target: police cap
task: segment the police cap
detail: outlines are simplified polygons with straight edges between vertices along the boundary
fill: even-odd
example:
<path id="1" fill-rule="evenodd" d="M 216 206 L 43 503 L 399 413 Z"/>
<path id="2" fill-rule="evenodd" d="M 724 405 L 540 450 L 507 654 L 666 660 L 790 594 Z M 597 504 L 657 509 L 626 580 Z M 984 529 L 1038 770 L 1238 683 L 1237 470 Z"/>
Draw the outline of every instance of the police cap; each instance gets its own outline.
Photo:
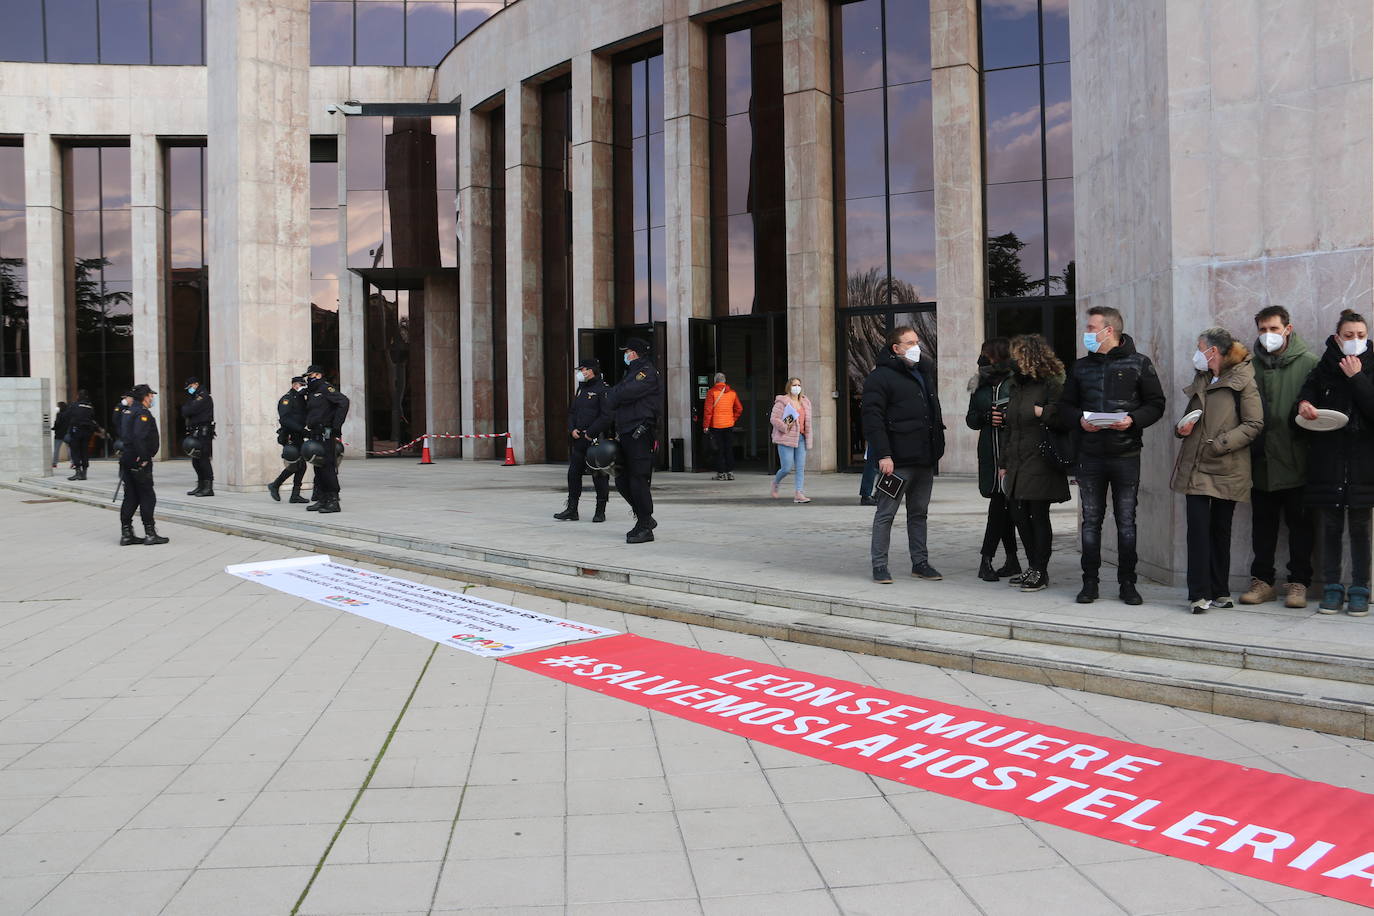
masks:
<path id="1" fill-rule="evenodd" d="M 130 395 L 136 400 L 140 400 L 145 397 L 151 394 L 157 393 L 146 384 L 139 384 L 130 391 Z"/>
<path id="2" fill-rule="evenodd" d="M 291 384 L 306 384 L 307 380 L 305 376 L 296 376 L 291 379 Z"/>
<path id="3" fill-rule="evenodd" d="M 307 369 L 304 374 L 307 376 L 317 373 L 323 375 L 325 371 L 324 367 L 312 364 Z"/>
<path id="4" fill-rule="evenodd" d="M 596 357 L 585 356 L 576 364 L 575 368 L 580 369 L 590 369 L 594 371 L 600 371 L 599 361 Z"/>
<path id="5" fill-rule="evenodd" d="M 638 337 L 631 337 L 626 340 L 620 350 L 625 351 L 633 351 L 642 356 L 649 352 L 651 348 L 649 343 L 645 339 Z"/>
<path id="6" fill-rule="evenodd" d="M 200 384 L 200 380 L 198 377 L 192 376 L 187 378 L 184 384 L 185 386 L 189 386 L 193 384 Z"/>

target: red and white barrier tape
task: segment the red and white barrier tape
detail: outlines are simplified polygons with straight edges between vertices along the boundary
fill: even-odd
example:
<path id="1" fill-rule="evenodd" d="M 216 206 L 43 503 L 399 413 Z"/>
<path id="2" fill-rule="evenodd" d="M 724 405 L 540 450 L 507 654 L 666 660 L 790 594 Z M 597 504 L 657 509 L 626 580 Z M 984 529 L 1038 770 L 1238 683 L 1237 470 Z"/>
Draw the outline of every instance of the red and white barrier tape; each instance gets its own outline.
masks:
<path id="1" fill-rule="evenodd" d="M 497 434 L 428 434 L 422 435 L 403 445 L 391 450 L 373 451 L 366 451 L 367 455 L 382 455 L 397 454 L 415 446 L 427 438 L 436 439 L 485 439 L 510 438 L 510 433 L 501 433 Z M 351 447 L 345 442 L 345 447 Z"/>

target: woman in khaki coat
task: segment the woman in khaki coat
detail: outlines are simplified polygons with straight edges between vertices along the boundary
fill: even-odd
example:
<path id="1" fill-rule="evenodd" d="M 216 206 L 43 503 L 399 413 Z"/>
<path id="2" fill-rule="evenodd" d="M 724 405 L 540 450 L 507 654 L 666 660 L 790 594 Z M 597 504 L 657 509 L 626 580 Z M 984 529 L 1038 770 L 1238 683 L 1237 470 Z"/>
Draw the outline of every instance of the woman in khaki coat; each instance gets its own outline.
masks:
<path id="1" fill-rule="evenodd" d="M 1183 440 L 1171 483 L 1172 489 L 1186 495 L 1187 577 L 1190 610 L 1197 615 L 1213 608 L 1234 608 L 1229 592 L 1232 519 L 1237 502 L 1248 501 L 1251 488 L 1250 445 L 1263 429 L 1263 406 L 1255 379 L 1251 353 L 1224 329 L 1214 327 L 1201 332 L 1193 359 L 1196 377 L 1183 391 L 1189 398 L 1185 415 L 1201 409 L 1201 418 L 1176 426 L 1176 435 Z"/>

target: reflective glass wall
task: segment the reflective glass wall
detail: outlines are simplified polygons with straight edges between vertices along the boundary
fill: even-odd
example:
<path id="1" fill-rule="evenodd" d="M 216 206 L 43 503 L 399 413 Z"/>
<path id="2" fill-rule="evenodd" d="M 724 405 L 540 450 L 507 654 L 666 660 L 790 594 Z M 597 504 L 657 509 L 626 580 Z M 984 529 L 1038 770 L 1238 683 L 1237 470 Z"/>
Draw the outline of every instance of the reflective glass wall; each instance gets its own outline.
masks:
<path id="1" fill-rule="evenodd" d="M 365 66 L 436 66 L 458 41 L 507 4 L 506 0 L 312 0 L 310 15 L 312 65 Z"/>
<path id="2" fill-rule="evenodd" d="M 713 312 L 717 317 L 786 311 L 786 228 L 784 192 L 782 60 L 782 31 L 776 8 L 745 20 L 734 20 L 711 34 L 709 62 Z"/>
<path id="3" fill-rule="evenodd" d="M 339 294 L 340 286 L 338 142 L 335 136 L 311 138 L 310 189 L 311 245 L 311 304 L 312 362 L 325 368 L 329 379 L 339 382 Z"/>
<path id="4" fill-rule="evenodd" d="M 167 266 L 167 354 L 169 370 L 167 385 L 177 392 L 188 377 L 198 377 L 208 387 L 210 380 L 208 269 L 207 265 L 205 151 L 204 145 L 179 145 L 165 147 Z M 182 455 L 180 435 L 168 435 L 172 454 Z M 184 398 L 174 394 L 168 401 L 178 405 Z"/>
<path id="5" fill-rule="evenodd" d="M 666 305 L 663 67 L 662 47 L 650 46 L 617 59 L 614 65 L 614 224 L 616 324 L 637 325 L 666 319 Z"/>
<path id="6" fill-rule="evenodd" d="M 102 425 L 106 425 L 117 399 L 133 385 L 131 266 L 130 159 L 128 146 L 72 146 L 63 151 L 64 250 L 68 253 L 66 283 L 69 343 L 69 376 L 73 381 L 71 395 L 83 388 L 88 391 Z"/>
<path id="7" fill-rule="evenodd" d="M 24 171 L 22 146 L 19 142 L 6 143 L 0 140 L 0 376 L 27 376 L 29 372 L 29 345 L 27 296 Z M 59 393 L 56 399 L 67 399 Z"/>
<path id="8" fill-rule="evenodd" d="M 0 0 L 0 60 L 29 62 L 179 65 L 204 65 L 204 0 Z"/>

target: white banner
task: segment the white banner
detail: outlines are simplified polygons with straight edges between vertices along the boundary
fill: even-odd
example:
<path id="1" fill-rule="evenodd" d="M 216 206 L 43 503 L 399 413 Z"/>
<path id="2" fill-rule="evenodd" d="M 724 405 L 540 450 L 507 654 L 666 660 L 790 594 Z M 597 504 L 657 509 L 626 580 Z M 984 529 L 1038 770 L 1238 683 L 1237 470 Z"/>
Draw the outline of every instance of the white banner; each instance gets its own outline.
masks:
<path id="1" fill-rule="evenodd" d="M 484 657 L 499 657 L 566 642 L 617 634 L 615 630 L 588 625 L 477 598 L 336 563 L 327 556 L 314 556 L 227 566 L 226 572 L 320 604 L 364 617 Z"/>

